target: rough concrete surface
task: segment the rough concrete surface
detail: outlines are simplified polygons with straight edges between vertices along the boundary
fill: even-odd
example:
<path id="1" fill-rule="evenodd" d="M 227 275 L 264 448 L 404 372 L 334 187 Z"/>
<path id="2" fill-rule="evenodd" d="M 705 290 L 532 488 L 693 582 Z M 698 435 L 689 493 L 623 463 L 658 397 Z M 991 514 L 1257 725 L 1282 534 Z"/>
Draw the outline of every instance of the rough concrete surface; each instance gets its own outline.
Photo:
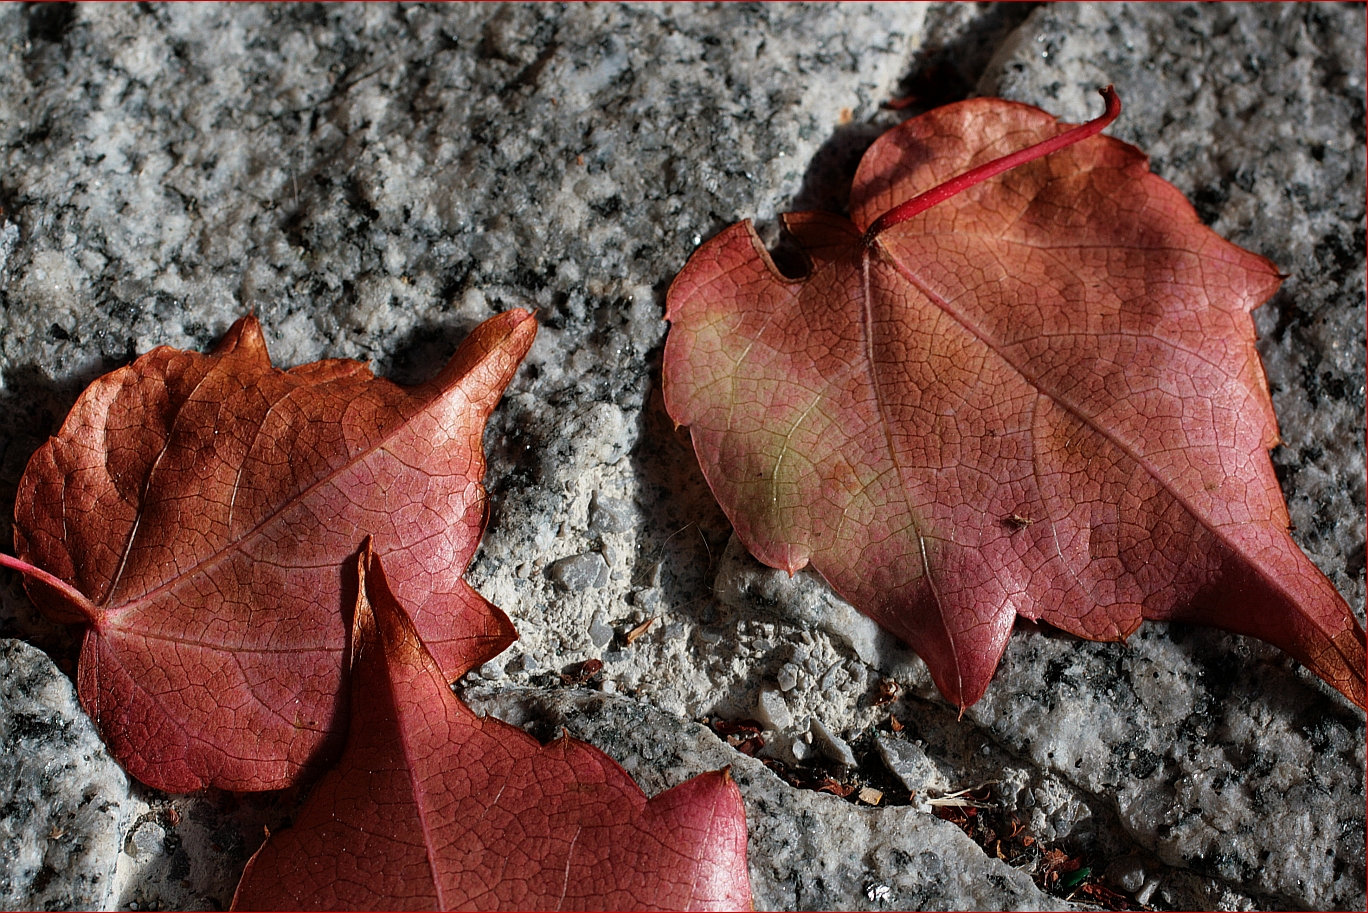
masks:
<path id="1" fill-rule="evenodd" d="M 130 781 L 107 753 L 92 723 L 79 706 L 73 684 L 37 649 L 15 639 L 0 640 L 0 745 L 6 746 L 0 761 L 0 858 L 5 859 L 0 877 L 0 903 L 7 909 L 70 907 L 103 908 L 110 899 L 113 882 L 111 864 L 119 850 Z"/>
<path id="2" fill-rule="evenodd" d="M 1016 632 L 986 697 L 961 718 L 937 696 L 924 666 L 805 571 L 792 578 L 757 564 L 735 540 L 658 393 L 664 289 L 701 241 L 744 217 L 777 241 L 776 214 L 795 208 L 841 209 L 858 154 L 884 129 L 930 105 L 981 93 L 1031 102 L 1074 122 L 1098 113 L 1097 86 L 1115 82 L 1126 109 L 1109 133 L 1140 146 L 1216 231 L 1277 263 L 1289 279 L 1255 318 L 1284 443 L 1273 452 L 1299 542 L 1362 616 L 1364 601 L 1364 7 L 1341 5 L 442 5 L 77 5 L 0 6 L 0 516 L 9 516 L 23 466 L 90 380 L 159 343 L 204 350 L 244 311 L 257 312 L 278 365 L 350 356 L 404 383 L 430 376 L 476 322 L 508 306 L 539 308 L 540 336 L 486 432 L 492 522 L 468 579 L 513 618 L 522 639 L 461 684 L 471 703 L 549 735 L 561 724 L 613 754 L 651 794 L 699 771 L 731 764 L 748 802 L 751 874 L 759 908 L 1052 908 L 1066 905 L 931 814 L 927 798 L 982 784 L 1042 842 L 1082 856 L 1119 891 L 1159 909 L 1364 909 L 1364 715 L 1275 649 L 1245 638 L 1180 626 L 1146 625 L 1126 645 L 1089 643 L 1024 625 Z M 127 782 L 102 751 L 69 686 L 80 633 L 42 619 L 9 573 L 0 576 L 0 636 L 8 637 L 0 657 L 0 731 L 13 790 L 0 805 L 0 903 L 7 907 L 223 908 L 263 829 L 288 819 L 295 796 L 164 795 Z M 767 755 L 794 768 L 923 784 L 919 802 L 876 808 L 790 785 L 698 724 L 705 717 L 762 719 Z M 605 667 L 590 686 L 565 687 L 556 673 L 592 657 Z M 879 101 L 911 93 L 922 101 L 905 111 L 880 110 Z M 902 686 L 894 703 L 873 703 L 884 678 Z M 651 618 L 656 622 L 629 646 L 625 633 Z"/>

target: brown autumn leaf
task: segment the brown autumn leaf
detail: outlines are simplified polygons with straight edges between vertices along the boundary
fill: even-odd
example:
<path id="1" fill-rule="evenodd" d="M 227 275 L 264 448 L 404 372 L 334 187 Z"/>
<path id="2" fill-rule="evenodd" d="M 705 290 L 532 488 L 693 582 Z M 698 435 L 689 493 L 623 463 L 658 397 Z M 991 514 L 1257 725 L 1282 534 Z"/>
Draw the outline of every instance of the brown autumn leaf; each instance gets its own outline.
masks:
<path id="1" fill-rule="evenodd" d="M 1341 596 L 1288 536 L 1288 517 L 1267 451 L 1279 440 L 1250 314 L 1281 282 L 1274 265 L 1215 236 L 1176 189 L 1152 173 L 1142 152 L 1098 133 L 1120 110 L 1110 87 L 1106 117 L 1072 130 L 1034 107 L 983 97 L 933 110 L 888 132 L 867 151 L 854 180 L 850 221 L 821 212 L 789 215 L 785 223 L 811 260 L 806 277 L 783 277 L 747 221 L 725 230 L 698 250 L 668 291 L 667 317 L 672 323 L 663 364 L 666 406 L 677 423 L 688 425 L 705 475 L 744 544 L 761 562 L 793 573 L 810 562 L 834 589 L 919 652 L 942 693 L 963 709 L 983 696 L 1018 615 L 1094 640 L 1123 640 L 1146 619 L 1195 622 L 1258 637 L 1282 648 L 1362 707 L 1364 703 L 1364 633 Z"/>
<path id="2" fill-rule="evenodd" d="M 750 909 L 751 897 L 746 861 L 747 833 L 741 793 L 725 770 L 697 776 L 649 800 L 615 761 L 586 743 L 565 736 L 544 746 L 520 729 L 494 718 L 476 716 L 454 693 L 389 586 L 379 556 L 364 550 L 356 566 L 361 579 L 351 635 L 351 734 L 341 762 L 318 782 L 292 827 L 272 835 L 247 866 L 234 898 L 233 909 L 570 909 Z"/>
<path id="3" fill-rule="evenodd" d="M 59 432 L 34 454 L 19 485 L 15 526 L 16 560 L 3 555 L 0 562 L 21 571 L 33 601 L 54 619 L 86 624 L 77 679 L 80 698 L 114 755 L 138 780 L 174 793 L 208 785 L 237 790 L 280 789 L 339 749 L 346 718 L 342 677 L 352 592 L 348 561 L 368 532 L 391 568 L 395 587 L 445 674 L 452 679 L 502 650 L 516 636 L 509 621 L 461 579 L 487 519 L 481 436 L 485 421 L 536 335 L 535 319 L 516 309 L 493 318 L 474 330 L 434 381 L 408 388 L 374 377 L 366 365 L 352 360 L 319 361 L 284 372 L 271 366 L 256 318 L 241 318 L 209 356 L 162 347 L 95 381 L 82 393 Z"/>

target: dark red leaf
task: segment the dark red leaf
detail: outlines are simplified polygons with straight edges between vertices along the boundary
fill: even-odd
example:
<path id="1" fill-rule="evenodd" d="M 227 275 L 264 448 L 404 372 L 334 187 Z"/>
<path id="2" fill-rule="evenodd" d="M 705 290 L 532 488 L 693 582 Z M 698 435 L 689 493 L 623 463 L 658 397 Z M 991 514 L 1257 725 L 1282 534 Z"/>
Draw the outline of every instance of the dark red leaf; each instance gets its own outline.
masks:
<path id="1" fill-rule="evenodd" d="M 14 537 L 19 560 L 0 556 L 0 562 L 21 571 L 33 600 L 54 619 L 87 624 L 78 673 L 79 697 L 117 759 L 139 780 L 174 793 L 211 785 L 240 791 L 282 788 L 339 746 L 346 711 L 342 675 L 350 602 L 348 563 L 368 531 L 389 563 L 396 587 L 446 675 L 452 678 L 501 651 L 515 636 L 509 621 L 460 579 L 486 523 L 482 427 L 537 332 L 534 318 L 525 311 L 509 311 L 475 329 L 435 380 L 409 389 L 375 377 L 363 363 L 346 360 L 321 361 L 286 371 L 272 368 L 256 318 L 240 319 L 209 356 L 162 347 L 95 381 L 82 393 L 58 434 L 34 454 L 19 486 Z"/>
<path id="2" fill-rule="evenodd" d="M 1190 621 L 1262 638 L 1291 654 L 1360 706 L 1364 706 L 1364 632 L 1332 585 L 1289 538 L 1287 514 L 1267 452 L 1279 440 L 1250 314 L 1281 282 L 1274 265 L 1215 236 L 1176 189 L 1150 172 L 1142 152 L 1096 132 L 1120 107 L 1111 92 L 1107 117 L 1073 130 L 1033 107 L 985 97 L 939 108 L 890 130 L 867 151 L 854 181 L 850 220 L 823 213 L 790 214 L 785 223 L 811 259 L 805 278 L 783 277 L 748 222 L 730 227 L 700 247 L 668 292 L 664 392 L 669 413 L 690 430 L 703 471 L 741 539 L 758 560 L 791 573 L 811 562 L 835 590 L 919 652 L 943 694 L 963 709 L 982 697 L 1019 614 L 1094 640 L 1124 640 L 1146 619 Z"/>
<path id="3" fill-rule="evenodd" d="M 340 763 L 318 783 L 292 828 L 274 834 L 248 864 L 234 901 L 234 909 L 581 909 L 750 909 L 745 813 L 739 790 L 725 770 L 698 776 L 648 800 L 618 764 L 590 745 L 564 736 L 544 747 L 520 729 L 490 717 L 479 718 L 457 698 L 389 588 L 379 557 L 365 552 L 360 560 L 361 583 L 352 632 L 352 719 L 348 744 Z"/>

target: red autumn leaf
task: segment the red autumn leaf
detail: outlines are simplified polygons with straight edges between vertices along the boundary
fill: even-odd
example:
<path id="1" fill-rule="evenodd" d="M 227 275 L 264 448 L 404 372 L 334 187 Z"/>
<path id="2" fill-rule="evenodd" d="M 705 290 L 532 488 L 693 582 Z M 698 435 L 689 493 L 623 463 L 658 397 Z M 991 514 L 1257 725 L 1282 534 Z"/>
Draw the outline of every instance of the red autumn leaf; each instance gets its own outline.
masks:
<path id="1" fill-rule="evenodd" d="M 779 273 L 748 221 L 728 228 L 699 249 L 669 289 L 664 381 L 669 414 L 690 429 L 705 475 L 743 542 L 762 563 L 794 572 L 810 562 L 835 590 L 919 652 L 946 698 L 965 708 L 983 695 L 1019 614 L 1094 640 L 1124 640 L 1145 619 L 1190 621 L 1258 637 L 1281 647 L 1359 705 L 1364 704 L 1364 635 L 1341 596 L 1295 544 L 1267 450 L 1277 442 L 1276 424 L 1249 313 L 1279 286 L 1273 264 L 1214 235 L 1175 188 L 1151 173 L 1140 151 L 1097 133 L 1120 109 L 1111 92 L 1107 116 L 1073 132 L 1037 108 L 985 97 L 936 109 L 885 134 L 865 153 L 851 192 L 852 221 L 819 212 L 789 215 L 785 223 L 810 257 L 809 274 L 794 280 Z"/>
<path id="2" fill-rule="evenodd" d="M 588 744 L 564 736 L 545 746 L 516 727 L 491 717 L 477 717 L 453 692 L 390 588 L 379 558 L 364 551 L 358 563 L 361 581 L 352 630 L 352 716 L 349 741 L 339 765 L 320 780 L 292 827 L 273 835 L 249 862 L 234 899 L 233 909 L 750 909 L 745 816 L 740 791 L 725 771 L 703 774 L 648 800 L 627 774 L 609 757 Z"/>
<path id="3" fill-rule="evenodd" d="M 349 360 L 320 361 L 287 371 L 272 368 L 256 318 L 242 318 L 208 357 L 162 347 L 97 380 L 82 393 L 59 433 L 35 453 L 21 481 L 16 507 L 15 542 L 20 561 L 0 556 L 0 562 L 24 572 L 30 597 L 54 619 L 87 623 L 78 673 L 79 697 L 115 756 L 138 780 L 174 793 L 210 785 L 239 791 L 282 788 L 339 749 L 346 716 L 342 678 L 351 595 L 346 567 L 367 532 L 391 565 L 396 587 L 445 673 L 454 679 L 516 637 L 509 622 L 461 579 L 486 522 L 482 426 L 536 335 L 535 318 L 517 309 L 490 319 L 471 334 L 435 380 L 409 389 L 375 377 L 364 364 Z"/>

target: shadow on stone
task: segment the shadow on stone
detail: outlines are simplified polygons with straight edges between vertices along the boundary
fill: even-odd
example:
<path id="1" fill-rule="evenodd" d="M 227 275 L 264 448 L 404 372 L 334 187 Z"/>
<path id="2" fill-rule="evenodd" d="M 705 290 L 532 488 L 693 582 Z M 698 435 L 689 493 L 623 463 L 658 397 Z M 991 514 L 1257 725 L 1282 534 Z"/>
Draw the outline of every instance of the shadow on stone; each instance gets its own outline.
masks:
<path id="1" fill-rule="evenodd" d="M 716 622 L 712 587 L 717 565 L 732 529 L 704 478 L 685 427 L 676 429 L 664 406 L 660 385 L 654 382 L 641 416 L 642 428 L 640 442 L 629 457 L 639 482 L 637 500 L 646 519 L 632 569 L 632 586 L 645 590 L 656 589 L 660 601 L 694 622 L 705 625 Z M 653 380 L 660 377 L 660 353 L 651 358 Z M 651 597 L 633 597 L 644 601 Z"/>
<path id="2" fill-rule="evenodd" d="M 13 527 L 14 507 L 20 481 L 31 456 L 60 426 L 81 391 L 95 375 L 55 381 L 35 365 L 25 364 L 6 371 L 0 395 L 0 414 L 6 415 L 7 435 L 0 439 L 0 519 L 0 549 L 14 554 Z M 22 639 L 46 652 L 67 675 L 74 675 L 80 648 L 80 627 L 52 622 L 42 614 L 26 595 L 20 575 L 7 570 L 0 572 L 0 636 Z"/>
<path id="3" fill-rule="evenodd" d="M 1038 4 L 995 4 L 986 14 L 975 12 L 967 23 L 959 23 L 960 10 L 938 11 L 928 25 L 927 36 L 906 75 L 898 82 L 897 97 L 912 102 L 899 110 L 883 108 L 866 122 L 845 124 L 835 129 L 809 162 L 800 190 L 790 204 L 789 211 L 818 210 L 848 215 L 850 186 L 863 154 L 882 133 L 911 116 L 970 97 L 993 54 L 1005 37 L 1018 27 Z"/>
<path id="4" fill-rule="evenodd" d="M 481 322 L 478 318 L 446 313 L 443 321 L 426 320 L 414 326 L 394 343 L 391 354 L 374 365 L 375 373 L 402 385 L 409 386 L 424 383 L 434 378 L 446 364 L 462 342 Z"/>

